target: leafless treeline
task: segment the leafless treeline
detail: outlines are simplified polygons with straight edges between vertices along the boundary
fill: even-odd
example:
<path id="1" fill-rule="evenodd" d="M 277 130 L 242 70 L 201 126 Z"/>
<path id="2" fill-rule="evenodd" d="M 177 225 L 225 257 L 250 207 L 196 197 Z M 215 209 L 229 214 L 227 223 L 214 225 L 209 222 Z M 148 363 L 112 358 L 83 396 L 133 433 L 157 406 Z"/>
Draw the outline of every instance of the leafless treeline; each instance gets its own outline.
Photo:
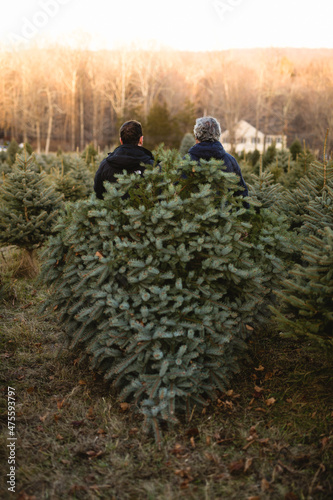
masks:
<path id="1" fill-rule="evenodd" d="M 330 131 L 328 151 L 333 149 L 333 51 L 318 51 L 271 49 L 196 53 L 168 51 L 137 51 L 133 50 L 89 52 L 57 47 L 46 49 L 32 49 L 15 53 L 0 51 L 0 139 L 31 142 L 37 151 L 51 151 L 59 147 L 72 150 L 83 149 L 89 141 L 102 147 L 116 142 L 120 121 L 131 118 L 140 119 L 148 132 L 148 141 L 151 146 L 160 139 L 153 134 L 158 128 L 163 135 L 163 121 L 168 118 L 173 127 L 165 128 L 164 144 L 178 145 L 184 133 L 192 131 L 195 117 L 205 114 L 215 115 L 230 132 L 238 120 L 245 119 L 266 133 L 282 133 L 288 135 L 288 145 L 297 137 L 313 149 L 321 149 L 328 127 Z"/>

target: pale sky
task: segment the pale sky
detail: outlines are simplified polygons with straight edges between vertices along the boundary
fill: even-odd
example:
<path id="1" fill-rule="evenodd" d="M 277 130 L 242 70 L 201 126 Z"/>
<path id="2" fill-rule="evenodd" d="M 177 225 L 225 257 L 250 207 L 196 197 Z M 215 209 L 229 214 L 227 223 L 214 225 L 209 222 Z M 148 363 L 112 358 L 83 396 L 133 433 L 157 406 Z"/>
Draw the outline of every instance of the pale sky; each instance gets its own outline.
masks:
<path id="1" fill-rule="evenodd" d="M 81 32 L 81 36 L 74 36 L 84 48 L 97 49 L 112 49 L 132 42 L 144 46 L 156 40 L 157 45 L 170 47 L 174 49 L 199 51 L 235 48 L 280 47 L 333 48 L 333 2 L 329 0 L 164 0 L 124 0 L 120 1 L 106 0 L 0 0 L 0 46 L 19 48 L 24 43 L 41 43 L 46 40 L 51 40 L 64 43 L 73 38 L 71 34 L 75 32 Z"/>

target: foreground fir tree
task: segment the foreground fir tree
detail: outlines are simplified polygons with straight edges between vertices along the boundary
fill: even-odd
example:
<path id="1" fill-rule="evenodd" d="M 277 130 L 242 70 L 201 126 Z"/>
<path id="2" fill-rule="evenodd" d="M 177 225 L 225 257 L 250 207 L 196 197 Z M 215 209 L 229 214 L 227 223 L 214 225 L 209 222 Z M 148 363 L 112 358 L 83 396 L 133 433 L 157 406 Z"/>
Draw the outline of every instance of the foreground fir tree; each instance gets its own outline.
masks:
<path id="1" fill-rule="evenodd" d="M 333 181 L 333 164 L 332 162 L 327 165 L 314 160 L 308 167 L 307 175 L 305 175 L 298 181 L 295 189 L 290 191 L 286 190 L 282 195 L 278 201 L 278 205 L 282 213 L 286 215 L 289 221 L 290 229 L 294 231 L 296 236 L 298 235 L 303 224 L 304 220 L 304 215 L 308 213 L 308 207 L 310 206 L 310 202 L 321 196 L 325 185 L 330 185 Z"/>
<path id="2" fill-rule="evenodd" d="M 13 166 L 11 172 L 7 174 L 2 185 L 0 185 L 0 197 L 1 201 L 0 212 L 0 244 L 14 245 L 25 250 L 33 270 L 37 267 L 34 257 L 34 251 L 42 245 L 52 232 L 52 227 L 57 217 L 61 198 L 57 195 L 52 187 L 48 187 L 45 180 L 45 174 L 40 172 L 34 161 L 34 157 L 25 154 L 17 156 L 16 162 Z"/>
<path id="3" fill-rule="evenodd" d="M 275 302 L 275 297 L 274 292 L 278 291 L 287 277 L 293 262 L 293 257 L 294 253 L 298 248 L 294 241 L 294 235 L 289 229 L 288 219 L 282 214 L 278 207 L 278 202 L 281 195 L 282 185 L 274 183 L 273 173 L 267 171 L 259 173 L 259 176 L 252 174 L 251 179 L 252 184 L 249 184 L 249 193 L 251 197 L 251 204 L 255 209 L 255 213 L 251 212 L 246 215 L 251 224 L 251 228 L 249 232 L 248 240 L 252 245 L 250 251 L 251 255 L 257 266 L 259 266 L 263 272 L 263 282 L 266 288 L 266 294 L 265 301 L 261 309 L 262 315 L 258 318 L 262 322 L 267 322 L 267 316 L 270 316 L 268 306 Z"/>
<path id="4" fill-rule="evenodd" d="M 56 191 L 62 193 L 66 201 L 76 201 L 87 197 L 93 192 L 93 176 L 84 160 L 77 155 L 73 156 L 66 165 L 67 173 L 64 173 L 64 164 L 62 167 L 56 174 L 54 181 Z"/>
<path id="5" fill-rule="evenodd" d="M 254 174 L 251 174 L 251 180 L 249 184 L 249 195 L 257 200 L 260 204 L 260 208 L 270 208 L 275 205 L 276 202 L 281 193 L 282 187 L 279 183 L 275 183 L 273 174 L 268 171 L 260 171 L 258 176 Z"/>
<path id="6" fill-rule="evenodd" d="M 52 238 L 45 253 L 42 280 L 51 287 L 47 305 L 57 309 L 63 322 L 67 325 L 67 340 L 71 349 L 80 349 L 83 357 L 89 357 L 92 368 L 99 371 L 121 391 L 121 399 L 130 401 L 145 415 L 145 429 L 153 428 L 159 438 L 159 421 L 174 423 L 183 411 L 189 416 L 194 408 L 207 403 L 207 398 L 214 399 L 217 391 L 226 389 L 232 375 L 238 371 L 246 350 L 246 341 L 265 294 L 261 273 L 250 254 L 251 244 L 246 241 L 251 224 L 244 220 L 246 210 L 243 206 L 243 198 L 232 194 L 239 189 L 237 176 L 223 172 L 219 161 L 202 162 L 200 166 L 188 160 L 173 162 L 173 153 L 169 152 L 161 167 L 147 167 L 144 176 L 119 176 L 117 184 L 108 185 L 104 201 L 94 197 L 71 206 L 57 227 L 58 235 Z"/>
<path id="7" fill-rule="evenodd" d="M 291 278 L 285 282 L 283 291 L 278 292 L 282 305 L 278 308 L 272 308 L 282 329 L 283 336 L 302 337 L 315 341 L 319 346 L 332 353 L 333 345 L 333 277 L 332 271 L 333 267 L 333 231 L 327 227 L 323 230 L 319 230 L 317 236 L 312 235 L 305 238 L 303 253 L 303 265 L 299 265 L 293 270 Z"/>
<path id="8" fill-rule="evenodd" d="M 289 279 L 285 282 L 282 290 L 278 294 L 281 301 L 281 306 L 273 310 L 285 336 L 308 338 L 332 353 L 333 343 L 333 170 L 331 166 L 323 164 L 319 171 L 324 176 L 319 178 L 324 184 L 320 195 L 313 197 L 304 211 L 302 219 L 303 223 L 298 233 L 298 237 L 301 241 L 302 255 L 302 260 L 293 270 Z"/>

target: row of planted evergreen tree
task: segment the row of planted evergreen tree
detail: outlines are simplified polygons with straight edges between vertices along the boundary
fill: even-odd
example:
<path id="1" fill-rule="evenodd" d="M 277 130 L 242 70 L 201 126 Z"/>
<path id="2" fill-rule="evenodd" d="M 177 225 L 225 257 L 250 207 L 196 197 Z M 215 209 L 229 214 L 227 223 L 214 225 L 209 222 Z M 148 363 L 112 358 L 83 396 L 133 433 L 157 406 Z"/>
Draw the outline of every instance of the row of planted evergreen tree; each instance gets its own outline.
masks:
<path id="1" fill-rule="evenodd" d="M 247 339 L 258 322 L 268 323 L 271 310 L 283 334 L 310 338 L 328 351 L 332 346 L 333 167 L 331 163 L 313 162 L 294 190 L 287 190 L 274 181 L 274 174 L 267 170 L 250 177 L 250 209 L 244 208 L 243 198 L 233 194 L 239 189 L 236 176 L 224 172 L 218 161 L 204 162 L 200 165 L 180 157 L 177 151 L 165 151 L 161 148 L 154 153 L 160 165 L 147 169 L 143 178 L 135 176 L 120 177 L 117 184 L 109 186 L 104 201 L 89 195 L 92 184 L 92 173 L 82 159 L 76 157 L 56 175 L 43 173 L 32 156 L 20 155 L 11 171 L 5 175 L 0 188 L 2 203 L 0 211 L 1 243 L 25 247 L 30 253 L 41 246 L 50 235 L 42 261 L 41 280 L 52 290 L 45 305 L 57 309 L 66 331 L 68 348 L 81 350 L 82 360 L 88 358 L 92 368 L 99 371 L 121 391 L 120 396 L 144 414 L 146 429 L 153 428 L 158 438 L 161 420 L 172 423 L 184 412 L 190 415 L 193 409 L 227 388 L 230 378 L 239 370 L 246 351 Z M 64 178 L 72 171 L 72 179 L 77 175 L 75 186 L 83 200 L 64 202 L 64 193 L 68 192 Z"/>

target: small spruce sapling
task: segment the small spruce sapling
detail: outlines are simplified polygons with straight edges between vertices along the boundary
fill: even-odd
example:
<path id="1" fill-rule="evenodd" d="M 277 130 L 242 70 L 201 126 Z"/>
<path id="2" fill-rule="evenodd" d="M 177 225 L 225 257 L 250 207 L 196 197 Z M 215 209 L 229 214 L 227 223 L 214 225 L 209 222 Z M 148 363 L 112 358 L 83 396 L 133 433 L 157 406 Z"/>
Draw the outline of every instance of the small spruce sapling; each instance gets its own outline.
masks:
<path id="1" fill-rule="evenodd" d="M 14 245 L 25 250 L 32 272 L 36 271 L 35 250 L 41 246 L 51 234 L 53 225 L 58 215 L 61 197 L 57 195 L 52 187 L 48 187 L 45 180 L 45 173 L 40 172 L 34 161 L 34 156 L 27 156 L 26 152 L 17 156 L 16 162 L 0 187 L 1 206 L 0 211 L 0 242 L 7 245 Z"/>

